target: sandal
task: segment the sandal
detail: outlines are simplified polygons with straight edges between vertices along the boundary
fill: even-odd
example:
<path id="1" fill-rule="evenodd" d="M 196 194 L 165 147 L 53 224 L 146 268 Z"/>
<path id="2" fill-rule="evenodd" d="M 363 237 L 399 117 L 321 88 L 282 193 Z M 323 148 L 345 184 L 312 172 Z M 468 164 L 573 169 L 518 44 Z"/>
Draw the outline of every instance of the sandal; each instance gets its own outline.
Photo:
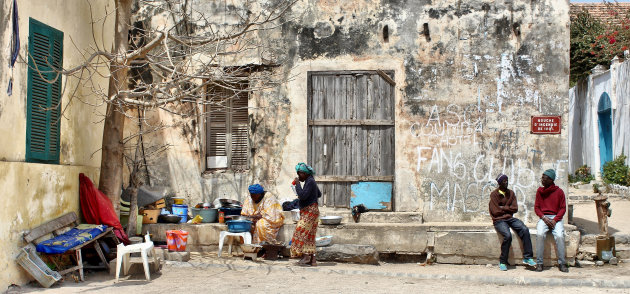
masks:
<path id="1" fill-rule="evenodd" d="M 302 259 L 300 259 L 297 263 L 296 261 L 296 265 L 310 265 L 312 259 L 310 258 L 307 259 L 306 256 L 303 256 Z"/>

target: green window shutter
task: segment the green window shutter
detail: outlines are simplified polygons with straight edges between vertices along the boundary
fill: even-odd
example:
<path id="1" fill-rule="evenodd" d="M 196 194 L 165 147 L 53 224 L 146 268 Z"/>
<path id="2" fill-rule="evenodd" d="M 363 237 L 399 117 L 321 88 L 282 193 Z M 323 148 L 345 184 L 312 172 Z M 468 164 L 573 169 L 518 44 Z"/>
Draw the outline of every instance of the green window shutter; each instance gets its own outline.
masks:
<path id="1" fill-rule="evenodd" d="M 27 110 L 26 161 L 31 162 L 59 163 L 59 156 L 60 121 L 61 103 L 61 77 L 57 73 L 63 67 L 63 33 L 30 17 L 29 22 L 28 69 Z"/>

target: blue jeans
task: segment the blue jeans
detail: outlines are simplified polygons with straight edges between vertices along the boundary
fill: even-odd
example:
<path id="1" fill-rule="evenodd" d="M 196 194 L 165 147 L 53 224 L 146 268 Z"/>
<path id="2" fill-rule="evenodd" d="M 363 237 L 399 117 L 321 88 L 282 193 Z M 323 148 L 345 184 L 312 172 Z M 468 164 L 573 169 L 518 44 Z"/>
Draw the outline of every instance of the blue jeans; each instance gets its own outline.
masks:
<path id="1" fill-rule="evenodd" d="M 557 251 L 558 260 L 558 264 L 566 264 L 565 257 L 565 232 L 562 219 L 556 223 L 556 224 L 552 232 L 555 240 Z M 536 259 L 537 264 L 543 264 L 544 256 L 544 252 L 545 240 L 547 233 L 550 229 L 541 218 L 537 224 L 537 261 Z M 554 215 L 545 215 L 551 219 L 552 219 L 556 216 Z"/>
<path id="2" fill-rule="evenodd" d="M 511 218 L 504 220 L 497 220 L 494 225 L 496 231 L 503 236 L 503 240 L 501 246 L 500 263 L 508 264 L 508 259 L 509 251 L 512 241 L 512 235 L 510 231 L 510 227 L 514 230 L 521 239 L 523 244 L 523 258 L 529 259 L 533 257 L 533 253 L 531 239 L 530 235 L 529 230 L 522 221 L 516 218 Z"/>

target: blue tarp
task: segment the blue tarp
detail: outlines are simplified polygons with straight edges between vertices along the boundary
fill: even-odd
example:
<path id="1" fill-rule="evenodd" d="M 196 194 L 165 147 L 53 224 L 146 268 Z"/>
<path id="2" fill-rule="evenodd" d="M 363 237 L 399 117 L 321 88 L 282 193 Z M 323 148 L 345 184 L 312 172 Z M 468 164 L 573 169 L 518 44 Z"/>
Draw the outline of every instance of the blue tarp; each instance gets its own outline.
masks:
<path id="1" fill-rule="evenodd" d="M 36 248 L 37 252 L 41 252 L 49 254 L 58 254 L 63 253 L 76 246 L 84 243 L 103 233 L 108 227 L 104 225 L 82 224 L 65 233 L 37 244 Z"/>

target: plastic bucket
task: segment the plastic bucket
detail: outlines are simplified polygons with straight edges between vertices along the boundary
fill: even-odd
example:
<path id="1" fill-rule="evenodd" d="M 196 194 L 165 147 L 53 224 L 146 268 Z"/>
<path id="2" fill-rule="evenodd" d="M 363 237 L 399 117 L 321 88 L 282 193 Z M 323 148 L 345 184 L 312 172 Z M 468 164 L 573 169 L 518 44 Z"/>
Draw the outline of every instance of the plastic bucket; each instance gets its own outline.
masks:
<path id="1" fill-rule="evenodd" d="M 173 199 L 173 203 L 177 205 L 183 205 L 184 203 L 184 198 L 171 198 Z"/>
<path id="2" fill-rule="evenodd" d="M 179 205 L 175 204 L 172 206 L 172 210 L 173 214 L 180 216 L 181 216 L 180 224 L 181 223 L 186 223 L 188 218 L 188 206 L 186 205 Z"/>
<path id="3" fill-rule="evenodd" d="M 175 240 L 176 236 L 174 235 L 172 230 L 167 230 L 166 233 L 167 249 L 170 251 L 176 251 L 176 249 L 177 249 Z"/>
<path id="4" fill-rule="evenodd" d="M 188 236 L 189 232 L 182 230 L 167 230 L 166 233 L 167 245 L 167 249 L 170 251 L 186 251 L 186 248 Z"/>
<path id="5" fill-rule="evenodd" d="M 217 221 L 217 216 L 218 210 L 215 208 L 202 209 L 200 208 L 191 208 L 192 212 L 192 216 L 195 217 L 196 215 L 200 215 L 203 219 L 202 218 L 202 223 L 212 223 Z"/>

